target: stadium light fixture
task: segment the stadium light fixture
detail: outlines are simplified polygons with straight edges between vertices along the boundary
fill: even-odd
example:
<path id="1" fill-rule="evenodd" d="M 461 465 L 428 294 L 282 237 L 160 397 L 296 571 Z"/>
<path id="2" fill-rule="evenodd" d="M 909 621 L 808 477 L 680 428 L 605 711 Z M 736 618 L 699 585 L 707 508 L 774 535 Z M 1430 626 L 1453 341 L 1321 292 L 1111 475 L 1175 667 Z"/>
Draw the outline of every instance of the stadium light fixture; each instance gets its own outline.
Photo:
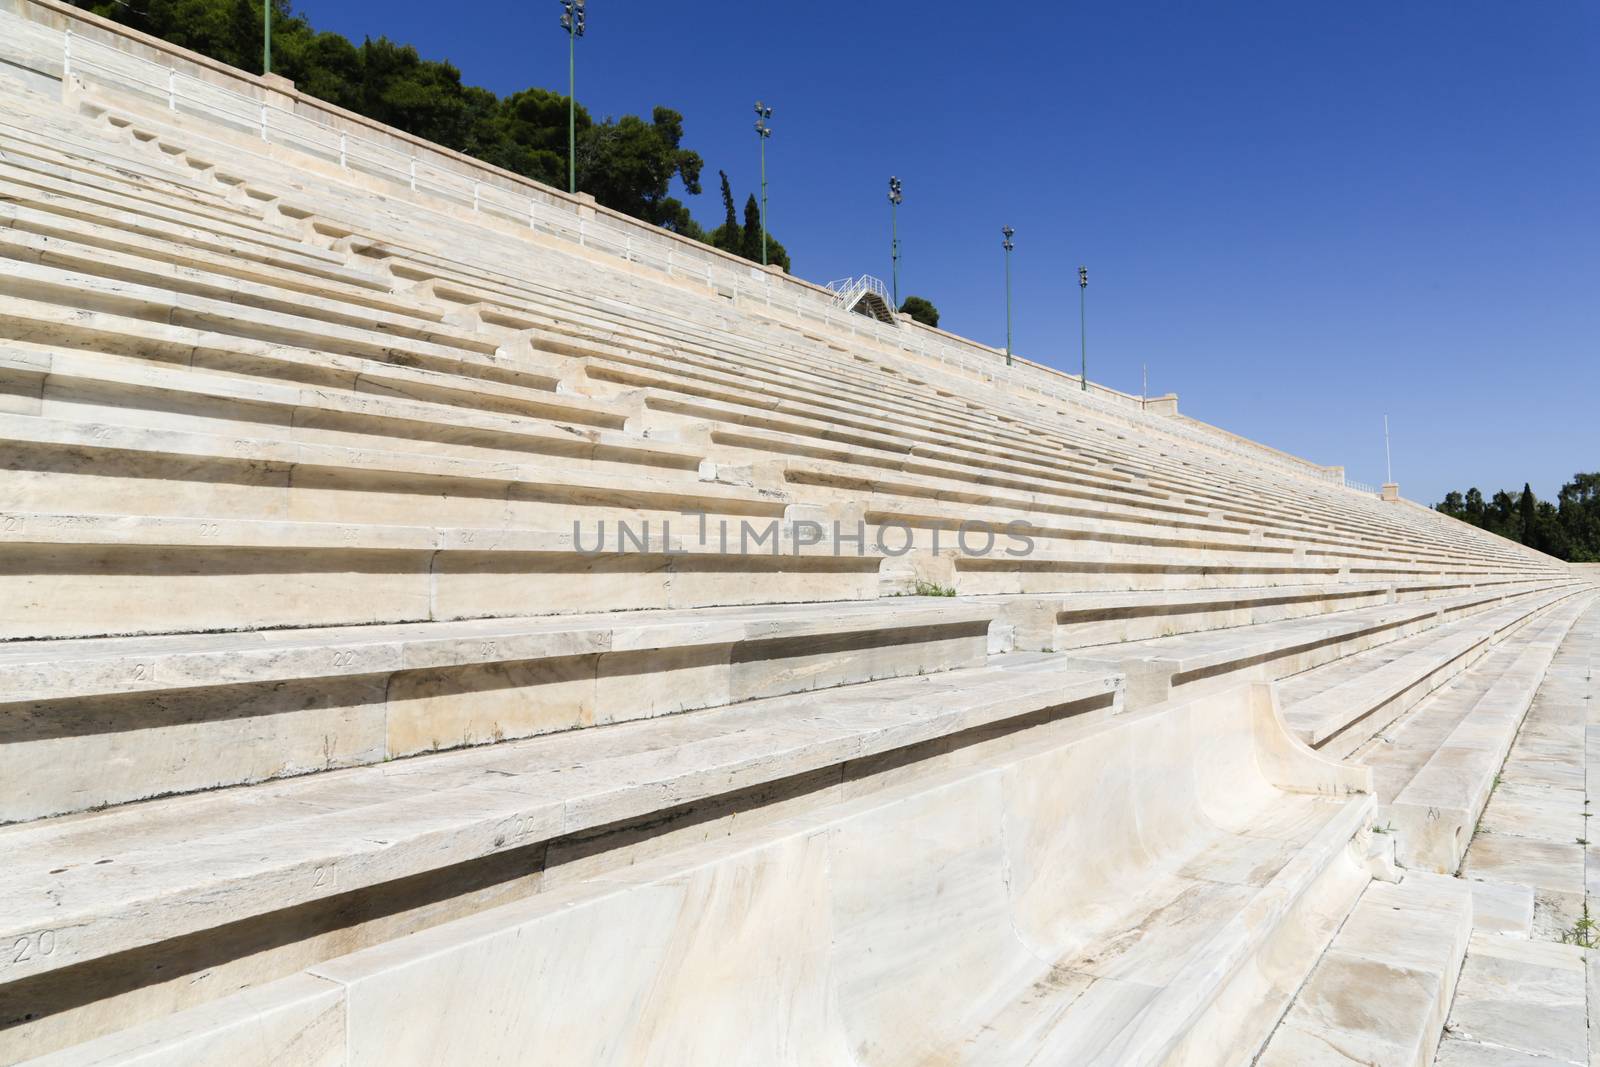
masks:
<path id="1" fill-rule="evenodd" d="M 1005 265 L 1006 321 L 1006 361 L 1008 366 L 1013 363 L 1012 346 L 1012 308 L 1010 258 L 1014 248 L 1013 237 L 1016 231 L 1008 225 L 1002 228 Z"/>
<path id="2" fill-rule="evenodd" d="M 1081 389 L 1087 392 L 1086 339 L 1086 304 L 1087 270 L 1086 266 L 1080 265 L 1078 269 L 1078 276 L 1080 287 L 1080 342 L 1081 364 Z"/>
<path id="3" fill-rule="evenodd" d="M 584 35 L 586 26 L 586 0 L 562 0 L 561 27 L 569 35 L 569 194 L 576 194 L 575 159 L 575 50 L 576 40 Z"/>
<path id="4" fill-rule="evenodd" d="M 903 200 L 902 182 L 895 176 L 890 176 L 889 181 L 889 201 L 891 205 L 891 236 L 893 300 L 897 312 L 900 306 L 898 292 L 898 273 L 900 257 L 900 245 L 897 234 L 897 209 Z"/>
<path id="5" fill-rule="evenodd" d="M 755 104 L 756 120 L 755 127 L 760 143 L 761 175 L 761 206 L 760 215 L 762 242 L 762 266 L 768 265 L 768 250 L 767 203 L 768 199 L 765 160 L 765 143 L 771 135 L 771 129 L 768 123 L 774 110 L 758 100 Z"/>
<path id="6" fill-rule="evenodd" d="M 271 0 L 263 0 L 263 15 L 264 33 L 263 56 L 263 74 L 271 74 Z"/>
<path id="7" fill-rule="evenodd" d="M 1389 417 L 1387 413 L 1383 416 L 1384 429 L 1386 464 L 1386 484 L 1392 484 L 1394 480 L 1392 470 L 1392 454 L 1390 444 L 1390 440 Z"/>

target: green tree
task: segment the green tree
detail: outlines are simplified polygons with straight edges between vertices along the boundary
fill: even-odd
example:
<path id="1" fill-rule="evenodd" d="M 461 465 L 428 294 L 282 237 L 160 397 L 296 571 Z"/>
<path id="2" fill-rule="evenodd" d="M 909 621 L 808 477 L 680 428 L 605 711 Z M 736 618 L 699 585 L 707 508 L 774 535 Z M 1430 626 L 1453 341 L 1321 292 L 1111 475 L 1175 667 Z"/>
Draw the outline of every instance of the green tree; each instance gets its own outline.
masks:
<path id="1" fill-rule="evenodd" d="M 746 201 L 741 236 L 737 252 L 744 258 L 759 264 L 762 258 L 762 235 L 760 207 L 755 195 L 751 194 Z M 791 270 L 789 255 L 784 247 L 768 232 L 766 242 L 768 263 L 779 266 L 787 273 Z"/>
<path id="2" fill-rule="evenodd" d="M 719 171 L 720 189 L 724 210 L 724 222 L 712 232 L 709 238 L 711 244 L 718 248 L 736 255 L 743 255 L 743 231 L 739 223 L 730 182 L 725 171 Z"/>
<path id="3" fill-rule="evenodd" d="M 679 224 L 685 216 L 683 203 L 668 195 L 672 178 L 679 178 L 688 194 L 697 195 L 702 191 L 699 180 L 703 162 L 698 153 L 682 147 L 683 116 L 670 108 L 656 107 L 648 124 L 637 116 L 625 116 L 590 127 L 578 144 L 578 186 L 608 207 L 659 225 Z"/>
<path id="4" fill-rule="evenodd" d="M 1579 562 L 1600 562 L 1600 473 L 1578 473 L 1560 489 L 1557 502 L 1539 501 L 1526 481 L 1521 492 L 1498 491 L 1487 504 L 1477 488 L 1469 489 L 1465 495 L 1455 491 L 1448 492 L 1435 509 L 1444 514 L 1514 540 L 1557 558 Z"/>
<path id="5" fill-rule="evenodd" d="M 762 259 L 763 250 L 763 231 L 760 208 L 756 197 L 753 193 L 748 196 L 744 209 L 741 251 L 744 258 L 760 263 Z M 770 240 L 767 246 L 770 252 Z"/>
<path id="6" fill-rule="evenodd" d="M 554 186 L 563 187 L 566 181 L 567 132 L 567 96 L 541 88 L 528 88 L 499 100 L 475 118 L 464 151 L 490 163 Z M 575 110 L 575 125 L 581 137 L 593 126 L 587 110 L 580 105 Z"/>
<path id="7" fill-rule="evenodd" d="M 914 320 L 931 327 L 937 327 L 939 323 L 939 312 L 932 302 L 920 296 L 911 295 L 906 298 L 899 310 L 903 313 L 911 316 Z"/>
<path id="8" fill-rule="evenodd" d="M 1517 508 L 1523 543 L 1529 545 L 1534 534 L 1538 512 L 1536 499 L 1531 489 L 1531 483 L 1525 483 L 1522 493 L 1518 499 Z"/>
<path id="9" fill-rule="evenodd" d="M 1558 493 L 1559 522 L 1570 544 L 1573 560 L 1583 562 L 1600 562 L 1600 473 L 1578 473 Z"/>
<path id="10" fill-rule="evenodd" d="M 309 95 L 560 189 L 566 186 L 567 96 L 541 88 L 528 88 L 502 98 L 486 89 L 462 84 L 460 71 L 450 63 L 424 59 L 414 47 L 379 37 L 356 45 L 339 34 L 317 31 L 284 0 L 273 0 L 273 68 Z M 695 238 L 706 236 L 681 201 L 669 194 L 675 178 L 688 195 L 700 193 L 701 156 L 684 146 L 683 115 L 667 107 L 655 107 L 649 121 L 630 115 L 597 124 L 581 106 L 575 109 L 580 187 L 608 207 Z M 78 4 L 108 18 L 247 71 L 261 71 L 262 21 L 259 0 L 75 0 Z"/>
<path id="11" fill-rule="evenodd" d="M 724 225 L 726 232 L 730 235 L 739 229 L 739 224 L 730 182 L 725 171 L 719 171 L 721 189 L 720 190 L 725 212 Z"/>
<path id="12" fill-rule="evenodd" d="M 759 204 L 753 194 L 747 199 L 744 210 L 744 219 L 741 225 L 735 206 L 736 200 L 725 172 L 718 171 L 724 212 L 724 221 L 706 237 L 709 243 L 720 249 L 757 263 L 761 262 L 761 232 Z M 783 245 L 769 232 L 767 241 L 769 262 L 787 271 L 791 270 L 789 255 Z"/>

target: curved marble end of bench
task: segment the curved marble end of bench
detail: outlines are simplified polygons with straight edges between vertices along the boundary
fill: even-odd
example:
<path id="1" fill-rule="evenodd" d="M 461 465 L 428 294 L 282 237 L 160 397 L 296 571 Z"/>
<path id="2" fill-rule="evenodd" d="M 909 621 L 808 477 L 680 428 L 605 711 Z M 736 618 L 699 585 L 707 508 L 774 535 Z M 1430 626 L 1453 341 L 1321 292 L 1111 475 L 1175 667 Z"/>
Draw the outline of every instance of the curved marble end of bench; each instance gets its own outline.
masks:
<path id="1" fill-rule="evenodd" d="M 1311 792 L 1340 796 L 1358 793 L 1374 794 L 1373 768 L 1334 760 L 1312 749 L 1293 733 L 1284 717 L 1275 683 L 1258 683 L 1251 684 L 1251 699 L 1255 716 L 1257 755 L 1263 773 L 1274 786 L 1290 792 Z"/>

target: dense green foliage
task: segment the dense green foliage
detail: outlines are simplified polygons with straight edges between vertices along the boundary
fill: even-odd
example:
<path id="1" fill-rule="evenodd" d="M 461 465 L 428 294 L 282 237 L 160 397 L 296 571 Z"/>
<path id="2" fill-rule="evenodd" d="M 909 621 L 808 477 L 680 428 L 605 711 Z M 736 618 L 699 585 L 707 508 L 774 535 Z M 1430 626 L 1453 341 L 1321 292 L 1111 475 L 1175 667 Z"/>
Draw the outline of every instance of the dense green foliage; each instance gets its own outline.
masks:
<path id="1" fill-rule="evenodd" d="M 1579 473 L 1559 491 L 1557 503 L 1538 500 L 1527 483 L 1520 493 L 1499 491 L 1486 501 L 1480 490 L 1474 487 L 1463 494 L 1452 490 L 1435 508 L 1440 512 L 1561 559 L 1577 562 L 1600 562 L 1600 473 Z"/>
<path id="2" fill-rule="evenodd" d="M 912 295 L 906 298 L 899 309 L 903 313 L 909 315 L 918 322 L 931 327 L 937 327 L 939 323 L 939 312 L 932 302 L 920 296 Z"/>
<path id="3" fill-rule="evenodd" d="M 357 45 L 339 34 L 317 31 L 284 0 L 273 0 L 272 71 L 294 81 L 298 89 L 335 105 L 562 190 L 567 186 L 568 102 L 566 95 L 533 86 L 503 98 L 483 88 L 462 84 L 460 71 L 451 64 L 423 59 L 414 47 L 379 37 Z M 577 186 L 608 207 L 760 262 L 759 218 L 752 243 L 747 224 L 721 242 L 695 222 L 688 207 L 668 192 L 675 177 L 690 196 L 700 194 L 701 156 L 683 145 L 684 116 L 668 107 L 655 107 L 649 120 L 632 115 L 596 122 L 580 104 L 575 110 Z M 136 5 L 117 0 L 75 0 L 97 14 L 251 72 L 261 70 L 263 26 L 260 0 L 146 0 Z M 789 255 L 769 235 L 769 261 L 790 269 Z"/>
<path id="4" fill-rule="evenodd" d="M 761 225 L 759 204 L 754 194 L 750 195 L 745 203 L 742 224 L 736 211 L 734 196 L 726 173 L 719 171 L 724 222 L 703 238 L 716 247 L 759 263 L 761 259 Z M 784 246 L 769 234 L 767 240 L 768 263 L 780 265 L 785 272 L 790 272 L 790 258 Z"/>

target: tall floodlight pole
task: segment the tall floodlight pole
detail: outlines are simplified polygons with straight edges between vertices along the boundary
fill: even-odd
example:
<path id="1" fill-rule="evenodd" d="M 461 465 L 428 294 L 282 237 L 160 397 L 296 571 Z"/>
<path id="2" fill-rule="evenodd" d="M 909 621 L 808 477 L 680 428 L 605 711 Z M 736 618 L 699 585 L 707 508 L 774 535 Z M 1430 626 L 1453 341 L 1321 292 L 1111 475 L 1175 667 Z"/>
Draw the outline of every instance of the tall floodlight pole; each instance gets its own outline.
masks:
<path id="1" fill-rule="evenodd" d="M 1014 245 L 1012 238 L 1016 230 L 1008 225 L 1002 228 L 1005 265 L 1006 319 L 1006 359 L 1007 365 L 1011 365 L 1013 360 L 1012 349 L 1012 306 L 1010 260 Z"/>
<path id="2" fill-rule="evenodd" d="M 560 24 L 569 37 L 569 193 L 576 194 L 575 157 L 575 50 L 576 40 L 584 35 L 586 24 L 586 0 L 562 0 L 563 13 Z"/>
<path id="3" fill-rule="evenodd" d="M 271 0 L 263 0 L 264 45 L 263 50 L 263 74 L 271 74 Z"/>
<path id="4" fill-rule="evenodd" d="M 898 177 L 891 176 L 889 180 L 889 201 L 891 205 L 892 267 L 893 301 L 897 312 L 900 306 L 898 294 L 898 272 L 900 257 L 900 245 L 897 234 L 897 209 L 903 200 L 902 185 Z"/>
<path id="5" fill-rule="evenodd" d="M 1080 287 L 1080 322 L 1081 390 L 1087 391 L 1086 332 L 1086 301 L 1087 271 L 1086 266 L 1080 265 L 1078 272 Z"/>
<path id="6" fill-rule="evenodd" d="M 765 144 L 772 134 L 768 121 L 774 111 L 758 100 L 755 104 L 756 120 L 755 127 L 760 143 L 761 175 L 761 206 L 760 215 L 762 242 L 762 265 L 766 266 L 768 262 L 768 252 L 767 203 L 768 199 L 765 160 Z"/>
<path id="7" fill-rule="evenodd" d="M 1386 484 L 1393 484 L 1392 467 L 1392 457 L 1390 445 L 1389 416 L 1385 413 L 1384 418 L 1384 426 L 1386 461 Z"/>

